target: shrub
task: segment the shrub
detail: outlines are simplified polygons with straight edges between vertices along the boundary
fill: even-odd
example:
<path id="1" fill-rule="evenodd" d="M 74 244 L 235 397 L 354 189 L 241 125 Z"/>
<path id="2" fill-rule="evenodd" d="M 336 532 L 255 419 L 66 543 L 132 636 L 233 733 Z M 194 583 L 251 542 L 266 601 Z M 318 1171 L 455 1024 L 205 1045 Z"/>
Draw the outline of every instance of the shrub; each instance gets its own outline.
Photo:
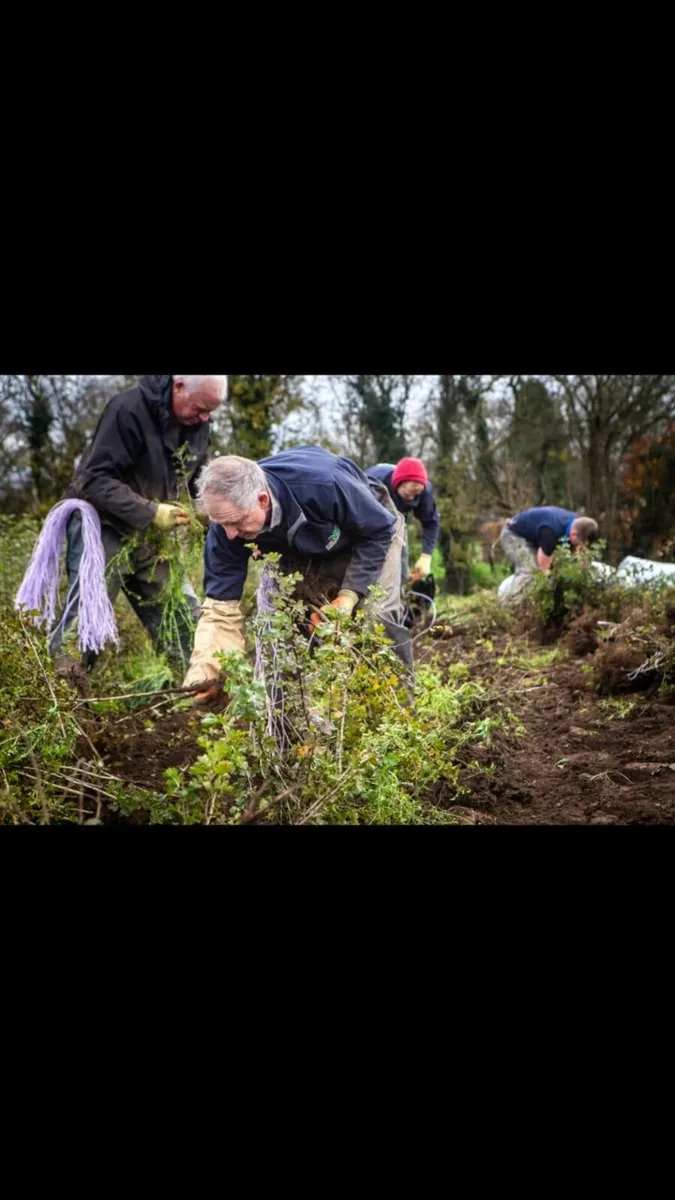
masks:
<path id="1" fill-rule="evenodd" d="M 221 656 L 227 707 L 223 713 L 203 718 L 202 754 L 188 769 L 166 771 L 167 791 L 183 821 L 236 824 L 258 821 L 301 824 L 450 823 L 453 816 L 426 798 L 441 781 L 456 794 L 459 769 L 454 752 L 467 738 L 467 723 L 480 713 L 485 702 L 485 690 L 475 682 L 446 687 L 431 669 L 418 672 L 413 704 L 404 671 L 368 605 L 351 620 L 340 617 L 325 623 L 309 638 L 303 627 L 304 606 L 291 598 L 298 575 L 279 575 L 274 554 L 266 559 L 277 589 L 271 614 L 258 614 L 253 622 L 258 648 L 259 673 L 237 653 Z"/>
<path id="2" fill-rule="evenodd" d="M 0 821 L 14 823 L 22 823 L 66 818 L 78 810 L 64 789 L 63 767 L 73 758 L 76 742 L 82 731 L 74 714 L 77 697 L 64 682 L 55 675 L 53 665 L 47 653 L 45 638 L 29 627 L 24 617 L 5 612 L 0 614 L 0 774 Z"/>
<path id="3" fill-rule="evenodd" d="M 555 551 L 550 572 L 535 571 L 533 582 L 523 600 L 522 610 L 526 617 L 537 621 L 546 633 L 557 634 L 568 628 L 572 621 L 586 611 L 596 613 L 599 620 L 620 621 L 625 613 L 637 607 L 645 606 L 654 613 L 662 611 L 668 589 L 665 585 L 629 585 L 613 572 L 606 573 L 594 568 L 593 564 L 600 561 L 605 545 L 600 542 L 581 554 L 574 554 L 566 542 Z"/>

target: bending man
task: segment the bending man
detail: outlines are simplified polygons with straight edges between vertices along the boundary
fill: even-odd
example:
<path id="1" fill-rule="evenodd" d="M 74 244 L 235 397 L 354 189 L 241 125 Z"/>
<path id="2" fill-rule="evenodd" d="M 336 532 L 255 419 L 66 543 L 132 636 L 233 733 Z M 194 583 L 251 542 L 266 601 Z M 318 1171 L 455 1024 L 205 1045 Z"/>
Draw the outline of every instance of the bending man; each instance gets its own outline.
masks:
<path id="1" fill-rule="evenodd" d="M 499 592 L 500 597 L 507 598 L 516 594 L 531 580 L 536 569 L 550 570 L 553 554 L 560 540 L 567 538 L 574 553 L 581 547 L 590 545 L 598 538 L 598 526 L 595 520 L 555 506 L 545 506 L 526 510 L 506 521 L 500 535 L 500 543 L 508 560 L 512 563 L 515 573 L 501 584 Z"/>
<path id="2" fill-rule="evenodd" d="M 384 483 L 397 510 L 402 513 L 405 521 L 410 513 L 420 522 L 423 537 L 422 552 L 414 566 L 411 577 L 413 582 L 426 578 L 431 572 L 431 558 L 438 539 L 440 524 L 440 517 L 436 506 L 434 492 L 423 463 L 416 458 L 404 458 L 395 466 L 388 464 L 377 464 L 367 471 L 368 478 Z M 406 525 L 406 537 L 402 563 L 401 584 L 406 585 L 409 574 L 407 531 Z"/>
<path id="3" fill-rule="evenodd" d="M 320 607 L 324 613 L 332 606 L 349 615 L 367 598 L 369 587 L 376 583 L 387 591 L 375 610 L 402 661 L 412 670 L 412 645 L 403 623 L 400 593 L 400 562 L 403 543 L 403 518 L 395 511 L 384 486 L 369 481 L 356 464 L 314 445 L 281 452 L 257 463 L 238 456 L 225 456 L 209 462 L 199 482 L 199 497 L 211 522 L 205 548 L 205 600 L 195 636 L 194 650 L 185 686 L 213 683 L 220 673 L 215 653 L 244 647 L 244 620 L 240 605 L 251 552 L 246 543 L 256 543 L 259 549 L 282 553 L 282 569 L 303 571 L 306 576 L 318 571 L 325 592 L 338 592 Z M 199 704 L 210 697 L 207 687 L 196 699 Z"/>

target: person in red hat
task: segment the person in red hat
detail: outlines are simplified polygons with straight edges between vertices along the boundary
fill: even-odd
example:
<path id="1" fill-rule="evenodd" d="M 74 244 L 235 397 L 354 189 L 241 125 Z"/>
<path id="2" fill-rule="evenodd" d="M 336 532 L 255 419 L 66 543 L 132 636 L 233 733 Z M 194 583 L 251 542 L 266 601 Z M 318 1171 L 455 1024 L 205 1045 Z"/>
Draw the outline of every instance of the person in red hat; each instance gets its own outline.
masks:
<path id="1" fill-rule="evenodd" d="M 397 509 L 407 518 L 411 512 L 420 523 L 423 537 L 422 551 L 410 575 L 408 562 L 407 541 L 402 560 L 402 584 L 407 583 L 409 576 L 414 583 L 427 577 L 431 571 L 431 558 L 438 539 L 440 518 L 436 505 L 433 489 L 422 461 L 416 458 L 405 457 L 396 464 L 378 464 L 367 470 L 366 475 L 386 486 Z"/>

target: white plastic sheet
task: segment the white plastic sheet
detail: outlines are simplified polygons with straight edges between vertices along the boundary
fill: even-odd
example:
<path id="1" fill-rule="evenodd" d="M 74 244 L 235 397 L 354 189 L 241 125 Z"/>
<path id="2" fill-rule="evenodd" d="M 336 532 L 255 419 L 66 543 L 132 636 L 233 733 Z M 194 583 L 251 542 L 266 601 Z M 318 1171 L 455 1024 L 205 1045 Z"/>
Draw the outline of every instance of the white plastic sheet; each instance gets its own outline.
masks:
<path id="1" fill-rule="evenodd" d="M 625 583 L 629 584 L 659 583 L 665 581 L 675 583 L 675 563 L 666 563 L 643 559 L 632 556 L 627 556 L 622 560 L 617 569 L 617 576 Z"/>

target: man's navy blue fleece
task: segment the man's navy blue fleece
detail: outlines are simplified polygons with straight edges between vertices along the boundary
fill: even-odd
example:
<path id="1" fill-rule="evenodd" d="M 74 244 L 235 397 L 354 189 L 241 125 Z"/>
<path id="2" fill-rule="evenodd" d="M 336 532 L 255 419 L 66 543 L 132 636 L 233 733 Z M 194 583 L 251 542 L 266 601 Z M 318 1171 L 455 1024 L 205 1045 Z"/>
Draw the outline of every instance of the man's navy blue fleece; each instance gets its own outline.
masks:
<path id="1" fill-rule="evenodd" d="M 396 518 L 381 505 L 370 490 L 366 476 L 350 459 L 336 456 L 318 446 L 302 446 L 258 461 L 281 509 L 282 521 L 271 529 L 263 530 L 253 541 L 263 551 L 282 552 L 290 547 L 301 554 L 319 558 L 352 547 L 352 558 L 341 586 L 365 597 L 370 585 L 376 583 L 392 541 Z M 223 601 L 239 600 L 242 596 L 251 551 L 246 548 L 246 540 L 238 537 L 230 540 L 220 525 L 211 524 L 206 540 L 204 585 L 207 598 Z"/>
<path id="2" fill-rule="evenodd" d="M 556 506 L 546 506 L 526 510 L 511 519 L 510 532 L 524 539 L 550 557 L 561 538 L 569 537 L 570 528 L 578 514 Z"/>

